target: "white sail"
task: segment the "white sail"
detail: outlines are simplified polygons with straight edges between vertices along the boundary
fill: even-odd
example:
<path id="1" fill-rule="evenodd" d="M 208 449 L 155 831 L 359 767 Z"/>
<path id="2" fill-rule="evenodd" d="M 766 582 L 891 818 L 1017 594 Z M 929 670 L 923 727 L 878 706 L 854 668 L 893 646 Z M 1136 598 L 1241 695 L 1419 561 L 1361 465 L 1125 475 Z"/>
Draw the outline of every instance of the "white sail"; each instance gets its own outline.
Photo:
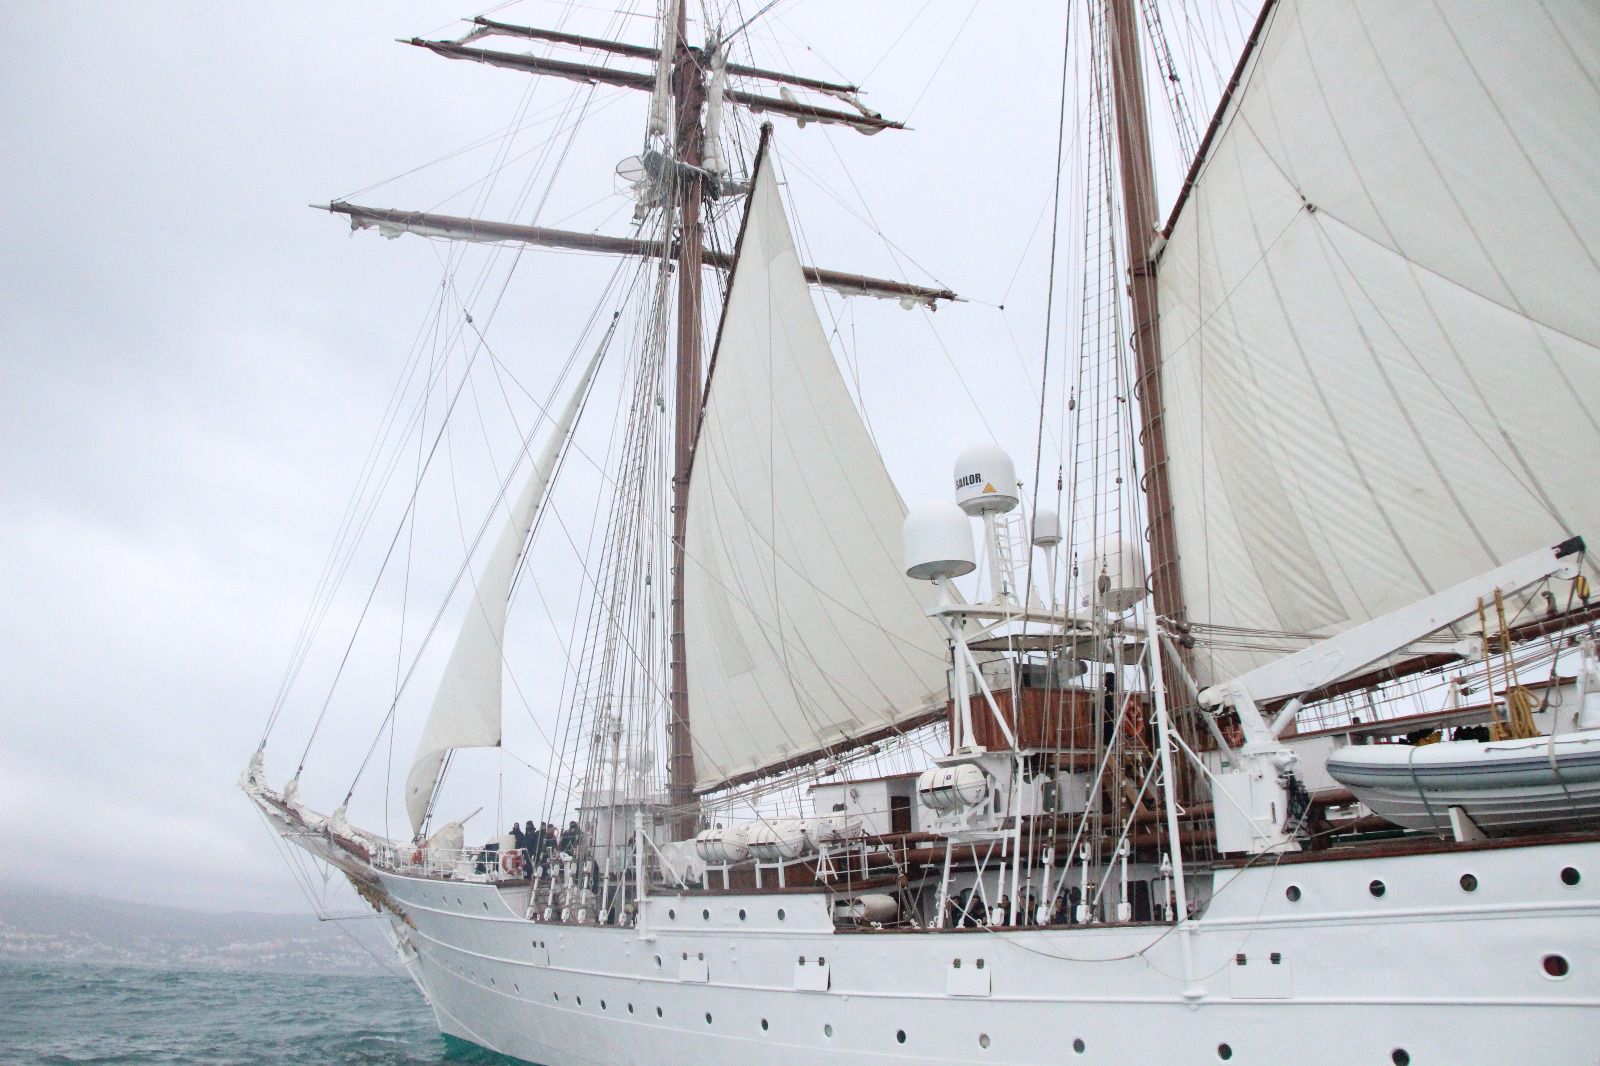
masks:
<path id="1" fill-rule="evenodd" d="M 1362 0 L 1283 0 L 1270 9 L 1173 223 L 1159 263 L 1164 408 L 1183 591 L 1191 620 L 1244 629 L 1328 635 L 1573 533 L 1600 536 L 1600 40 L 1600 6 L 1572 0 L 1536 4 Z M 1213 645 L 1196 663 L 1206 682 L 1232 676 L 1261 660 L 1248 650 Z"/>
<path id="2" fill-rule="evenodd" d="M 448 752 L 459 747 L 497 747 L 501 741 L 502 642 L 510 592 L 526 540 L 547 493 L 558 460 L 604 353 L 603 343 L 594 353 L 551 430 L 549 438 L 534 463 L 474 587 L 473 596 L 438 689 L 406 781 L 405 800 L 414 833 L 419 832 Z"/>
<path id="3" fill-rule="evenodd" d="M 800 265 L 769 163 L 759 166 L 724 317 L 692 468 L 686 538 L 685 603 L 688 680 L 697 784 L 701 789 L 886 729 L 944 702 L 946 652 L 941 634 L 923 611 L 933 604 L 932 586 L 905 578 L 899 549 L 904 507 L 839 374 Z"/>

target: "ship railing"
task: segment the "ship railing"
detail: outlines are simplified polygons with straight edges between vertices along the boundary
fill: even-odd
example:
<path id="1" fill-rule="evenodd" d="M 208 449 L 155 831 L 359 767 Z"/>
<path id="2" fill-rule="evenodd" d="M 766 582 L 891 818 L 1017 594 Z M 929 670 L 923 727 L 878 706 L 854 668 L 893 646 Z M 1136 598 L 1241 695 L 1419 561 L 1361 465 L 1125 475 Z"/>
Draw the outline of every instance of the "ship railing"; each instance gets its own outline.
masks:
<path id="1" fill-rule="evenodd" d="M 496 851 L 484 848 L 447 849 L 407 845 L 383 845 L 372 851 L 372 865 L 380 870 L 413 876 L 474 882 L 497 882 L 521 877 L 520 872 L 514 875 L 501 869 L 501 856 Z"/>

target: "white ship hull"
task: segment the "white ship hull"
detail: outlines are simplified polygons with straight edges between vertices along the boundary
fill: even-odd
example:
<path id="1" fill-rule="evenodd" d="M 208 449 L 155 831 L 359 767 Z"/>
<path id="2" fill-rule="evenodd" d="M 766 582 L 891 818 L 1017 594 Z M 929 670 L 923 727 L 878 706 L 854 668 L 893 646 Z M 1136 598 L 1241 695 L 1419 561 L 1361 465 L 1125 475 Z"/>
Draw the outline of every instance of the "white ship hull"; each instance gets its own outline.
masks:
<path id="1" fill-rule="evenodd" d="M 1428 853 L 1351 860 L 1271 861 L 1217 872 L 1217 891 L 1204 917 L 1192 924 L 1193 981 L 1185 982 L 1179 932 L 1157 925 L 929 932 L 836 932 L 822 893 L 686 894 L 649 899 L 644 929 L 535 923 L 520 918 L 528 890 L 379 874 L 385 891 L 410 922 L 392 922 L 400 952 L 447 1035 L 543 1066 L 921 1062 L 1024 1063 L 1100 1062 L 1491 1063 L 1592 1063 L 1600 1032 L 1600 840 L 1506 847 L 1451 847 Z M 1545 956 L 1560 955 L 1571 969 L 1559 979 L 1546 973 Z"/>

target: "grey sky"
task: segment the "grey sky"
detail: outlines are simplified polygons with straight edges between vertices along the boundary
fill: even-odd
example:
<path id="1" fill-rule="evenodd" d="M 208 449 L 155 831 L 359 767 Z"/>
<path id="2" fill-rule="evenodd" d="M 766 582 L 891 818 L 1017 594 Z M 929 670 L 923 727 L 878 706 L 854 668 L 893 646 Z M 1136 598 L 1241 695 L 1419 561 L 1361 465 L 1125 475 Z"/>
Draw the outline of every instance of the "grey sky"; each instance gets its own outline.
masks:
<path id="1" fill-rule="evenodd" d="M 292 909 L 303 906 L 268 836 L 233 783 L 255 743 L 365 450 L 442 275 L 435 246 L 412 237 L 389 243 L 306 207 L 397 175 L 509 124 L 529 88 L 523 75 L 435 59 L 392 38 L 437 33 L 470 11 L 436 3 L 248 6 L 24 4 L 6 6 L 0 104 L 7 147 L 0 165 L 0 301 L 0 552 L 0 878 L 213 909 Z M 1061 25 L 1055 4 L 803 4 L 794 0 L 751 29 L 751 48 L 769 66 L 866 79 L 870 103 L 916 129 L 873 137 L 777 122 L 780 147 L 806 246 L 823 265 L 930 281 L 911 262 L 978 302 L 942 309 L 932 321 L 874 301 L 849 313 L 864 405 L 908 501 L 942 495 L 955 451 L 993 429 L 1031 475 L 1034 405 L 1028 394 L 1038 365 Z M 603 280 L 611 266 L 600 260 L 529 254 L 488 332 L 494 351 L 540 396 L 595 298 L 571 289 Z M 641 142 L 645 99 L 599 95 L 540 221 L 622 234 L 628 211 L 610 169 Z M 306 774 L 307 802 L 335 806 L 372 734 L 395 669 L 393 645 L 361 662 Z M 376 561 L 369 551 L 343 591 L 268 767 L 275 784 L 287 778 Z M 451 197 L 485 174 L 496 143 L 354 200 L 469 213 L 471 197 Z M 506 20 L 554 24 L 570 6 L 541 1 L 498 12 Z M 420 577 L 408 626 L 426 626 L 443 584 Z M 602 10 L 572 7 L 570 28 L 617 33 Z M 528 114 L 575 99 L 571 84 L 539 86 Z M 509 180 L 481 213 L 505 218 L 517 183 Z M 395 742 L 402 775 L 419 720 Z M 863 199 L 896 254 L 861 222 Z M 352 813 L 382 818 L 380 796 Z M 625 19 L 629 39 L 648 41 L 648 29 Z"/>

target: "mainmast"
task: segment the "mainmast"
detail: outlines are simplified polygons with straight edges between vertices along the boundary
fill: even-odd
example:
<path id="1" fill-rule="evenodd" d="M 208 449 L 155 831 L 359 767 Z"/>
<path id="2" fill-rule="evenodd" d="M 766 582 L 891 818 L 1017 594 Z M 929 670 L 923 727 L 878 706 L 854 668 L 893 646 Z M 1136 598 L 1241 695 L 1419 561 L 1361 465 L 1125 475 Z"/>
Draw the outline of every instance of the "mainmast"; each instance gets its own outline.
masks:
<path id="1" fill-rule="evenodd" d="M 669 801 L 673 809 L 674 839 L 685 839 L 695 832 L 694 795 L 695 769 L 690 722 L 685 639 L 684 594 L 685 538 L 693 445 L 701 411 L 702 351 L 702 250 L 701 201 L 704 191 L 702 166 L 704 131 L 700 120 L 706 90 L 697 59 L 687 46 L 685 5 L 678 6 L 672 78 L 675 113 L 674 144 L 679 165 L 673 186 L 678 225 L 677 325 L 672 536 L 672 576 L 670 646 L 670 716 L 667 729 Z"/>
<path id="2" fill-rule="evenodd" d="M 1149 526 L 1152 585 L 1155 611 L 1166 619 L 1180 623 L 1186 620 L 1173 521 L 1173 506 L 1167 478 L 1168 465 L 1163 414 L 1162 372 L 1156 266 L 1152 251 L 1158 233 L 1155 189 L 1146 100 L 1141 65 L 1135 0 L 1106 0 L 1117 148 L 1125 228 L 1139 404 Z"/>

